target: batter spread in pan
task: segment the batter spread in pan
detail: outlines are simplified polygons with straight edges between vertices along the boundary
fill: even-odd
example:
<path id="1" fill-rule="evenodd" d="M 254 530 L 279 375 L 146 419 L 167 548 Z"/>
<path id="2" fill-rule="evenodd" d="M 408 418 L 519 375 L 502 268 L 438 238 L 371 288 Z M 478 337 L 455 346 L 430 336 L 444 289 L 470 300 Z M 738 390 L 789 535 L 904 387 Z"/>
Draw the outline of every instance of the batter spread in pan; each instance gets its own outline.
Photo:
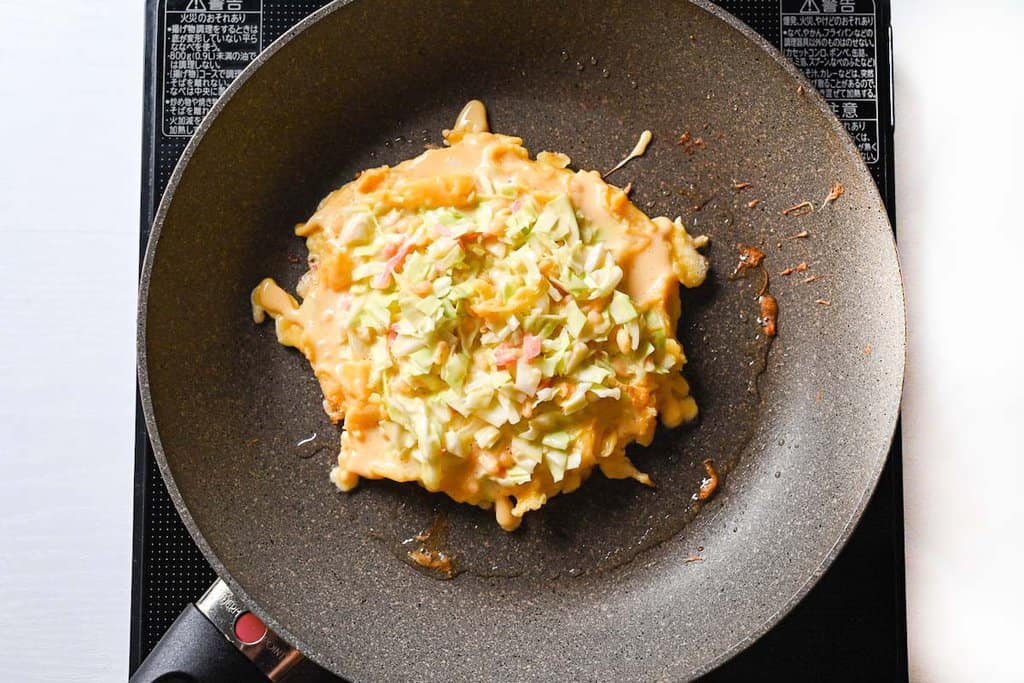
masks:
<path id="1" fill-rule="evenodd" d="M 542 152 L 532 160 L 520 139 L 489 132 L 483 104 L 470 102 L 445 136 L 447 144 L 394 167 L 372 168 L 325 198 L 309 221 L 295 228 L 309 249 L 309 268 L 296 289 L 302 303 L 267 278 L 251 294 L 255 321 L 273 316 L 279 342 L 303 351 L 320 382 L 328 415 L 344 425 L 333 483 L 348 492 L 363 478 L 414 482 L 459 501 L 495 510 L 498 523 L 508 531 L 554 495 L 575 491 L 597 466 L 606 476 L 652 483 L 625 455 L 627 444 L 651 442 L 658 417 L 671 428 L 695 417 L 698 408 L 681 373 L 686 358 L 674 332 L 680 313 L 679 283 L 692 288 L 705 280 L 707 261 L 697 250 L 707 239 L 690 237 L 679 219 L 649 218 L 595 171 L 573 171 L 565 154 Z"/>

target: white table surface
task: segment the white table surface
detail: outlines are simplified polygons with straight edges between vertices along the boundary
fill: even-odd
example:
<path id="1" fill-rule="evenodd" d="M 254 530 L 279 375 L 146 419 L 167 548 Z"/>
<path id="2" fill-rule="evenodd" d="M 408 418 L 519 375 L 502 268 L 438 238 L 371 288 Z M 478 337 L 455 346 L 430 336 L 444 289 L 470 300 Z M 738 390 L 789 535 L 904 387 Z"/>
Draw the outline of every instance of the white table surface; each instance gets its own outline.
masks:
<path id="1" fill-rule="evenodd" d="M 127 672 L 134 420 L 134 315 L 139 204 L 143 34 L 143 0 L 0 0 L 0 640 L 6 647 L 3 681 L 123 681 Z M 908 587 L 911 672 L 914 681 L 1024 681 L 1021 637 L 1024 495 L 1024 373 L 1021 369 L 1021 289 L 1024 189 L 1024 105 L 1019 28 L 1024 25 L 1024 2 L 989 0 L 968 12 L 951 0 L 894 0 L 897 129 L 896 152 L 898 225 L 909 309 L 910 345 L 904 411 Z"/>

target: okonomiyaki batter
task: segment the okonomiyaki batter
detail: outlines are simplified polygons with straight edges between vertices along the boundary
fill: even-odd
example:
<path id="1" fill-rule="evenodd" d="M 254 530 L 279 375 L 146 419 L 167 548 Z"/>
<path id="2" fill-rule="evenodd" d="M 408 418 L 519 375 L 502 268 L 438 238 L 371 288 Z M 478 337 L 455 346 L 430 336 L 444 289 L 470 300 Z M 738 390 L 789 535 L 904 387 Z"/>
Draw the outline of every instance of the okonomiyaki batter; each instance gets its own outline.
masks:
<path id="1" fill-rule="evenodd" d="M 334 422 L 344 421 L 337 464 L 329 476 L 342 491 L 352 490 L 362 478 L 415 482 L 458 501 L 494 510 L 503 529 L 515 530 L 526 512 L 540 508 L 551 496 L 576 490 L 597 466 L 606 477 L 652 481 L 632 464 L 624 451 L 629 443 L 650 444 L 658 417 L 671 428 L 695 417 L 698 408 L 681 373 L 686 358 L 674 332 L 680 313 L 679 284 L 694 288 L 704 280 L 708 264 L 698 250 L 706 238 L 691 238 L 679 219 L 649 218 L 595 171 L 571 171 L 566 155 L 543 151 L 532 160 L 519 138 L 489 132 L 483 104 L 471 101 L 445 136 L 447 145 L 392 167 L 372 168 L 325 198 L 309 221 L 295 228 L 309 249 L 309 268 L 297 286 L 298 300 L 267 278 L 251 294 L 256 322 L 272 316 L 280 343 L 299 349 L 309 361 L 322 387 L 325 409 Z"/>

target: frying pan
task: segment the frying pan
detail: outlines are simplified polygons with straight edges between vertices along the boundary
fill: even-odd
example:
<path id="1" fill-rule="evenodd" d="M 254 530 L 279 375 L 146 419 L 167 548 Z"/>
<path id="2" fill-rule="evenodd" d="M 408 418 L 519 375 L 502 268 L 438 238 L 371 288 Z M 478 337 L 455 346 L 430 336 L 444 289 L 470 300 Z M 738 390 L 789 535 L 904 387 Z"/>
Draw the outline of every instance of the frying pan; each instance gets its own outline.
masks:
<path id="1" fill-rule="evenodd" d="M 882 202 L 860 157 L 826 104 L 775 50 L 730 15 L 704 2 L 663 1 L 570 3 L 430 0 L 362 0 L 329 4 L 271 45 L 230 87 L 197 132 L 173 175 L 154 224 L 141 282 L 139 339 L 140 379 L 147 423 L 162 474 L 186 526 L 238 602 L 318 664 L 351 680 L 691 679 L 714 668 L 768 630 L 810 589 L 848 538 L 876 483 L 896 422 L 904 365 L 904 312 L 896 251 Z M 486 101 L 494 130 L 523 137 L 530 149 L 566 151 L 580 168 L 611 169 L 646 128 L 655 134 L 650 150 L 611 179 L 634 184 L 633 200 L 649 214 L 681 215 L 693 234 L 709 234 L 712 271 L 704 286 L 684 293 L 680 335 L 690 360 L 686 370 L 702 412 L 695 425 L 659 432 L 652 446 L 630 451 L 658 488 L 595 476 L 577 493 L 555 498 L 511 535 L 496 528 L 491 514 L 406 485 L 366 481 L 352 494 L 337 493 L 327 479 L 339 436 L 320 408 L 320 391 L 303 357 L 276 344 L 271 326 L 254 326 L 247 295 L 267 275 L 292 288 L 304 269 L 304 249 L 290 228 L 313 212 L 318 199 L 365 167 L 396 163 L 421 151 L 472 97 Z M 402 541 L 441 519 L 461 573 L 447 582 L 418 572 L 402 561 Z M 738 245 L 758 245 L 780 310 L 778 337 L 768 346 L 757 323 L 762 270 L 732 279 Z M 715 496 L 693 501 L 708 457 L 723 476 Z M 199 644 L 161 642 L 161 652 L 209 653 Z M 823 201 L 837 181 L 846 191 L 833 202 Z M 809 269 L 785 278 L 778 273 L 801 262 Z M 807 200 L 814 211 L 782 212 Z"/>

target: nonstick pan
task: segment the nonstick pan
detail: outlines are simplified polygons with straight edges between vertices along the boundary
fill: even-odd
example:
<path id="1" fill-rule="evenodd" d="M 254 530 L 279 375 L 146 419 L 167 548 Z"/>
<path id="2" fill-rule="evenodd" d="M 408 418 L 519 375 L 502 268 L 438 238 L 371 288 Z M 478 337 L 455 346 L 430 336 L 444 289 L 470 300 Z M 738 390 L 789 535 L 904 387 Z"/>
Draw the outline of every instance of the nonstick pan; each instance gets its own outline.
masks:
<path id="1" fill-rule="evenodd" d="M 765 633 L 807 592 L 842 547 L 872 493 L 893 433 L 902 386 L 905 332 L 901 282 L 891 230 L 874 183 L 842 126 L 794 67 L 740 22 L 707 3 L 666 0 L 567 3 L 429 0 L 361 0 L 331 4 L 285 34 L 234 82 L 199 129 L 176 168 L 158 212 L 145 261 L 140 298 L 140 379 L 149 433 L 170 494 L 197 544 L 240 602 L 322 667 L 352 680 L 683 680 L 705 673 Z M 681 215 L 693 233 L 709 235 L 712 272 L 704 286 L 684 292 L 681 336 L 701 417 L 692 425 L 658 434 L 652 447 L 630 451 L 658 488 L 593 476 L 578 493 L 555 498 L 510 535 L 497 528 L 490 514 L 408 485 L 366 481 L 352 494 L 340 494 L 327 479 L 339 433 L 322 412 L 320 391 L 304 358 L 276 343 L 272 327 L 252 324 L 248 292 L 265 275 L 293 288 L 304 269 L 305 250 L 291 228 L 311 214 L 320 198 L 362 169 L 415 156 L 475 97 L 487 102 L 493 130 L 521 136 L 532 150 L 563 150 L 582 168 L 609 169 L 650 129 L 655 139 L 647 154 L 612 176 L 648 214 Z M 402 540 L 443 521 L 460 574 L 445 582 L 403 563 Z M 769 346 L 759 325 L 757 296 L 766 276 L 779 305 L 778 335 Z M 765 252 L 764 267 L 732 275 L 742 244 Z M 710 458 L 721 477 L 717 492 L 705 502 L 694 499 Z M 161 648 L 204 655 L 204 646 L 163 642 Z"/>

